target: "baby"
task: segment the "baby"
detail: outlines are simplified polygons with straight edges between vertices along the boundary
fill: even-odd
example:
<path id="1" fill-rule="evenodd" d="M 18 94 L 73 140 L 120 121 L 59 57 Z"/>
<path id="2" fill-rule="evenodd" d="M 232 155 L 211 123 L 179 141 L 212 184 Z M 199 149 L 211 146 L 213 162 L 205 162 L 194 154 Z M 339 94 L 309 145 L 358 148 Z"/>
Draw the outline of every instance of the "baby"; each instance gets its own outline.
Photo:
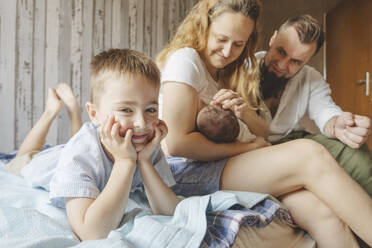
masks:
<path id="1" fill-rule="evenodd" d="M 256 136 L 251 133 L 248 128 L 240 119 L 236 117 L 232 110 L 228 109 L 224 109 L 221 105 L 207 105 L 200 110 L 198 114 L 196 124 L 199 131 L 210 140 L 216 143 L 229 143 L 234 142 L 237 140 L 241 142 L 250 142 L 256 139 Z"/>

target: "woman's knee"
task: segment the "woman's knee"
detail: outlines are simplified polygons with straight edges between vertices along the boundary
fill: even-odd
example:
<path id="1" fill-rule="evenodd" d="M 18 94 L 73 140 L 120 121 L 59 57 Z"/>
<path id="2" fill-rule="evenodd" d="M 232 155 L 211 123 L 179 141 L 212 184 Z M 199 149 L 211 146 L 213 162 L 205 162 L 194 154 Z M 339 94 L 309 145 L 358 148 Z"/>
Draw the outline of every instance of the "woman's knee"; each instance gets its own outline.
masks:
<path id="1" fill-rule="evenodd" d="M 326 148 L 322 145 L 312 140 L 306 139 L 300 139 L 293 142 L 297 142 L 294 145 L 294 154 L 301 154 L 297 156 L 301 157 L 307 173 L 311 174 L 314 176 L 328 172 L 329 170 L 333 170 L 335 165 L 337 164 L 331 155 Z"/>
<path id="2" fill-rule="evenodd" d="M 325 147 L 315 141 L 308 139 L 300 139 L 292 141 L 294 144 L 294 149 L 295 149 L 299 152 L 305 154 L 305 156 L 313 157 L 315 153 L 316 154 L 319 154 L 328 153 L 328 152 Z"/>

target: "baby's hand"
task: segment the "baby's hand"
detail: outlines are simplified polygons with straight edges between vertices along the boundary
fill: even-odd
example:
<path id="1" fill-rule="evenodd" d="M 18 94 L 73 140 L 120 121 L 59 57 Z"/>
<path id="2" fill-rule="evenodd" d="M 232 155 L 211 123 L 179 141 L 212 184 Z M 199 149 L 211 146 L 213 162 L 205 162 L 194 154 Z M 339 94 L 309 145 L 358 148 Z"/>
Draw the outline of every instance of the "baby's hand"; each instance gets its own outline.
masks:
<path id="1" fill-rule="evenodd" d="M 138 161 L 150 160 L 152 155 L 156 148 L 160 143 L 162 139 L 166 136 L 168 132 L 168 128 L 163 120 L 159 120 L 155 125 L 154 128 L 155 134 L 153 138 L 138 154 Z"/>
<path id="2" fill-rule="evenodd" d="M 99 133 L 100 135 L 100 139 L 102 143 L 105 148 L 110 154 L 113 157 L 114 161 L 123 160 L 132 160 L 135 162 L 137 158 L 137 154 L 131 140 L 132 139 L 133 131 L 132 129 L 127 129 L 125 133 L 125 137 L 120 136 L 120 129 L 123 128 L 120 123 L 115 121 L 114 116 L 109 116 L 100 127 Z"/>

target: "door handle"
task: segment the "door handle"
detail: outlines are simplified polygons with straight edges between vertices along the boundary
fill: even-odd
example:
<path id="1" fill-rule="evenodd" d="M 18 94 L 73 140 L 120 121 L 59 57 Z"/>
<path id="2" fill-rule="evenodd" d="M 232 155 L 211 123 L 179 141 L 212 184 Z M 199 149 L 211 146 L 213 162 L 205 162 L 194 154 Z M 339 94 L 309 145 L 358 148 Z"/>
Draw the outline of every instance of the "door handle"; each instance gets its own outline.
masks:
<path id="1" fill-rule="evenodd" d="M 356 84 L 361 85 L 361 84 L 365 84 L 366 89 L 365 90 L 365 95 L 368 96 L 369 96 L 370 82 L 370 76 L 369 72 L 366 72 L 365 80 L 358 80 L 356 83 Z"/>

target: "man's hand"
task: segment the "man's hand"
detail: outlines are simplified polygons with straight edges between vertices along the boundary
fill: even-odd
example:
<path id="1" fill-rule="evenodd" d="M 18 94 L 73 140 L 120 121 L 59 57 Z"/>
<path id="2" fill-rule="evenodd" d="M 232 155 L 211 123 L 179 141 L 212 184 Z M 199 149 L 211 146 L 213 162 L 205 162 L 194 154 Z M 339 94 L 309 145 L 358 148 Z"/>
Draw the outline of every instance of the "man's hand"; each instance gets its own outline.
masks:
<path id="1" fill-rule="evenodd" d="M 151 141 L 138 153 L 138 162 L 140 163 L 145 160 L 150 160 L 152 155 L 162 139 L 166 136 L 168 132 L 168 128 L 163 120 L 159 120 L 154 126 L 155 134 Z"/>
<path id="2" fill-rule="evenodd" d="M 355 115 L 349 112 L 344 112 L 343 114 L 337 117 L 334 128 L 334 136 L 342 142 L 352 148 L 356 149 L 365 143 L 370 132 L 371 119 L 365 116 Z"/>
<path id="3" fill-rule="evenodd" d="M 131 160 L 135 162 L 137 159 L 137 153 L 132 143 L 133 130 L 128 128 L 125 132 L 125 136 L 123 138 L 120 134 L 122 127 L 119 122 L 115 121 L 114 116 L 109 116 L 104 122 L 99 131 L 101 141 L 105 149 L 107 150 L 114 161 L 123 160 Z"/>

